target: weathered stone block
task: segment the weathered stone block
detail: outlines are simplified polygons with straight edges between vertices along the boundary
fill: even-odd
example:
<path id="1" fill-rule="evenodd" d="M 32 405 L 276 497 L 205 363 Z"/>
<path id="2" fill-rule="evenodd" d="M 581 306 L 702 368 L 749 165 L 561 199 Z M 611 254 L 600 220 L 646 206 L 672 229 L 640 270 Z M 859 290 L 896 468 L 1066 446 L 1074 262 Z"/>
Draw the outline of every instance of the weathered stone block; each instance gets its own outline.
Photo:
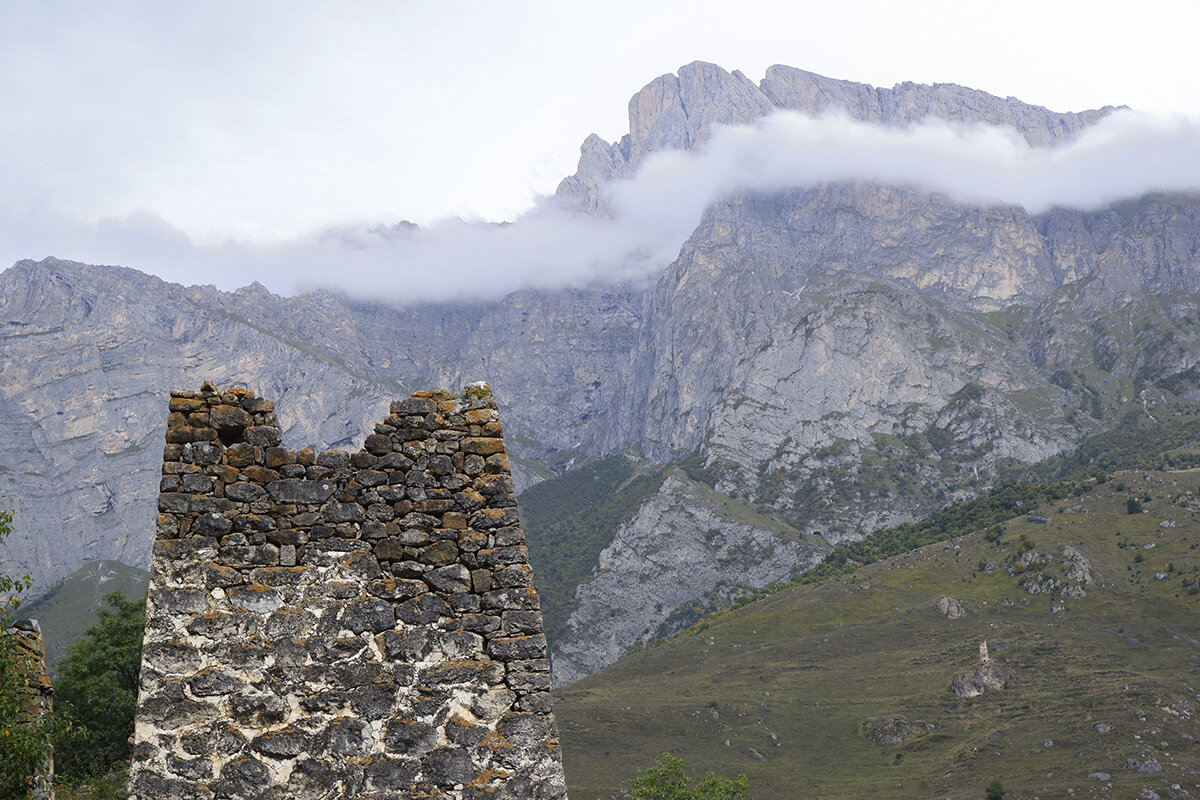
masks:
<path id="1" fill-rule="evenodd" d="M 273 759 L 280 760 L 294 757 L 304 752 L 310 738 L 310 732 L 292 726 L 288 726 L 283 728 L 269 731 L 258 736 L 250 742 L 250 748 L 255 751 Z"/>
<path id="2" fill-rule="evenodd" d="M 220 431 L 235 432 L 239 433 L 250 425 L 252 421 L 250 414 L 241 407 L 226 405 L 215 405 L 209 409 L 209 421 L 212 427 Z"/>
<path id="3" fill-rule="evenodd" d="M 245 685 L 243 681 L 235 675 L 227 671 L 212 669 L 204 669 L 186 682 L 193 694 L 199 697 L 203 697 L 230 694 L 240 689 Z"/>
<path id="4" fill-rule="evenodd" d="M 252 482 L 266 486 L 271 482 L 279 480 L 279 476 L 278 472 L 256 464 L 252 464 L 243 468 L 241 471 L 243 477 Z"/>
<path id="5" fill-rule="evenodd" d="M 335 489 L 335 485 L 330 481 L 312 481 L 294 478 L 290 478 L 267 483 L 266 490 L 275 502 L 312 504 L 323 503 L 331 497 Z"/>
<path id="6" fill-rule="evenodd" d="M 243 514 L 235 516 L 232 520 L 234 529 L 240 532 L 256 532 L 263 533 L 275 530 L 277 524 L 272 517 L 255 514 Z"/>
<path id="7" fill-rule="evenodd" d="M 246 442 L 256 446 L 267 447 L 272 447 L 280 445 L 282 440 L 280 432 L 277 427 L 263 426 L 252 426 L 245 429 L 243 435 Z"/>
<path id="8" fill-rule="evenodd" d="M 371 582 L 367 587 L 367 591 L 373 595 L 394 602 L 410 599 L 428 591 L 428 586 L 423 580 L 389 577 L 384 577 Z"/>
<path id="9" fill-rule="evenodd" d="M 543 715 L 552 713 L 553 709 L 553 699 L 550 691 L 535 691 L 525 695 L 517 702 L 516 707 L 518 711 L 523 711 Z"/>
<path id="10" fill-rule="evenodd" d="M 233 721 L 245 727 L 257 727 L 261 728 L 278 724 L 284 721 L 287 717 L 288 709 L 286 702 L 280 697 L 270 694 L 259 694 L 251 696 L 234 696 L 230 703 L 230 710 Z"/>
<path id="11" fill-rule="evenodd" d="M 482 495 L 489 498 L 510 498 L 514 491 L 509 475 L 505 472 L 496 474 L 487 474 L 473 481 L 473 488 Z"/>
<path id="12" fill-rule="evenodd" d="M 464 630 L 473 632 L 479 634 L 491 634 L 501 629 L 501 618 L 497 616 L 477 613 L 467 613 L 462 616 L 461 621 Z"/>
<path id="13" fill-rule="evenodd" d="M 501 617 L 504 634 L 510 636 L 524 634 L 540 634 L 542 630 L 542 623 L 541 616 L 538 612 L 517 610 L 504 612 Z"/>
<path id="14" fill-rule="evenodd" d="M 332 523 L 361 522 L 365 519 L 364 511 L 361 505 L 353 502 L 335 502 L 326 503 L 322 510 L 322 516 L 324 521 Z"/>
<path id="15" fill-rule="evenodd" d="M 495 586 L 503 588 L 518 588 L 529 587 L 532 570 L 528 564 L 521 563 L 519 564 L 511 564 L 495 570 L 491 573 L 491 581 Z"/>
<path id="16" fill-rule="evenodd" d="M 487 687 L 500 682 L 505 676 L 504 665 L 491 660 L 479 660 L 451 659 L 421 670 L 418 675 L 418 680 L 423 684 L 447 686 L 452 685 L 465 685 L 477 687 Z"/>
<path id="17" fill-rule="evenodd" d="M 321 736 L 331 757 L 340 758 L 363 756 L 375 749 L 375 743 L 371 730 L 364 721 L 346 717 L 332 719 Z"/>
<path id="18" fill-rule="evenodd" d="M 340 625 L 344 628 L 356 633 L 368 632 L 373 634 L 394 628 L 396 617 L 393 604 L 378 598 L 371 598 L 349 603 L 343 607 L 337 618 Z"/>
<path id="19" fill-rule="evenodd" d="M 275 611 L 282 605 L 283 601 L 278 590 L 259 584 L 250 584 L 231 588 L 227 593 L 230 603 L 236 608 L 241 608 L 259 614 L 265 614 Z"/>
<path id="20" fill-rule="evenodd" d="M 485 594 L 482 599 L 483 608 L 493 610 L 539 610 L 540 607 L 536 591 L 529 587 L 517 587 L 508 589 L 494 590 Z"/>
<path id="21" fill-rule="evenodd" d="M 238 800 L 245 800 L 249 798 L 258 798 L 262 793 L 261 788 L 269 782 L 270 773 L 266 765 L 251 756 L 242 756 L 223 764 L 219 778 L 214 787 L 218 795 Z"/>
<path id="22" fill-rule="evenodd" d="M 439 541 L 421 550 L 417 558 L 420 562 L 438 567 L 448 565 L 458 559 L 458 549 L 454 543 L 446 541 Z"/>
<path id="23" fill-rule="evenodd" d="M 293 608 L 282 608 L 268 615 L 265 625 L 265 632 L 268 638 L 275 640 L 287 638 L 293 639 L 307 637 L 313 635 L 317 629 L 318 619 L 313 613 L 305 609 Z"/>
<path id="24" fill-rule="evenodd" d="M 459 442 L 460 450 L 464 453 L 486 456 L 498 453 L 504 452 L 504 446 L 502 438 L 486 437 L 465 437 Z"/>
<path id="25" fill-rule="evenodd" d="M 175 731 L 182 728 L 210 722 L 219 717 L 219 709 L 207 703 L 184 699 L 173 699 L 160 695 L 149 698 L 139 704 L 139 713 L 147 722 L 164 731 Z"/>
<path id="26" fill-rule="evenodd" d="M 449 594 L 468 591 L 471 586 L 471 574 L 462 564 L 453 564 L 434 569 L 424 574 L 423 579 L 431 588 L 445 594 Z"/>
<path id="27" fill-rule="evenodd" d="M 194 396 L 189 393 L 174 393 L 171 397 L 168 403 L 168 409 L 172 412 L 176 412 L 191 413 L 208 407 L 205 401 L 198 396 Z"/>
<path id="28" fill-rule="evenodd" d="M 226 498 L 234 501 L 247 503 L 257 501 L 266 496 L 266 492 L 261 486 L 247 482 L 240 482 L 227 485 L 224 491 Z"/>
<path id="29" fill-rule="evenodd" d="M 546 640 L 542 634 L 494 638 L 488 642 L 488 653 L 495 659 L 506 662 L 524 659 L 543 658 L 546 654 Z"/>
<path id="30" fill-rule="evenodd" d="M 500 547 L 489 549 L 482 549 L 476 554 L 480 567 L 492 569 L 509 565 L 526 563 L 528 559 L 527 549 L 523 545 Z"/>
<path id="31" fill-rule="evenodd" d="M 185 629 L 191 635 L 205 638 L 216 641 L 243 641 L 256 635 L 261 621 L 256 615 L 246 613 L 242 608 L 235 612 L 223 611 L 211 611 L 191 617 Z"/>
<path id="32" fill-rule="evenodd" d="M 404 602 L 395 607 L 395 618 L 411 625 L 435 626 L 444 620 L 452 617 L 452 610 L 447 602 L 440 597 L 428 593 Z"/>
<path id="33" fill-rule="evenodd" d="M 457 614 L 461 615 L 469 613 L 479 613 L 482 609 L 482 603 L 481 599 L 478 595 L 467 591 L 446 595 L 447 601 L 451 607 Z"/>
<path id="34" fill-rule="evenodd" d="M 351 710 L 362 719 L 369 721 L 385 719 L 393 715 L 398 689 L 394 684 L 374 684 L 355 688 L 349 691 L 349 702 Z"/>
<path id="35" fill-rule="evenodd" d="M 198 515 L 189 530 L 194 534 L 203 536 L 208 535 L 221 535 L 230 531 L 233 526 L 232 521 L 215 512 L 211 512 Z"/>
<path id="36" fill-rule="evenodd" d="M 181 749 L 190 755 L 205 756 L 228 756 L 240 752 L 246 743 L 245 737 L 225 719 L 199 727 L 180 737 Z"/>
<path id="37" fill-rule="evenodd" d="M 216 440 L 218 436 L 217 431 L 208 427 L 201 428 L 185 426 L 167 428 L 165 440 L 169 443 L 187 443 L 212 440 Z"/>
<path id="38" fill-rule="evenodd" d="M 429 780 L 443 788 L 451 788 L 456 785 L 460 785 L 475 772 L 470 752 L 459 748 L 442 747 L 428 754 L 423 760 L 423 771 Z"/>

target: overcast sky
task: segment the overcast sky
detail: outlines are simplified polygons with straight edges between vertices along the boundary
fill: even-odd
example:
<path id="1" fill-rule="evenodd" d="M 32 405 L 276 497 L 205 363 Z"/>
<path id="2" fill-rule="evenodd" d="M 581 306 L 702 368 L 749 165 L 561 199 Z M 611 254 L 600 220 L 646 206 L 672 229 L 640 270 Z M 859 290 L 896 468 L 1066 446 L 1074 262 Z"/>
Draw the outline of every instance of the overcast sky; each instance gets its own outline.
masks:
<path id="1" fill-rule="evenodd" d="M 452 247 L 420 263 L 456 263 L 507 248 L 514 265 L 531 243 L 579 241 L 580 231 L 532 221 L 500 245 L 446 219 L 515 220 L 575 169 L 579 145 L 592 131 L 613 142 L 627 130 L 627 99 L 651 79 L 699 58 L 758 79 L 775 62 L 884 87 L 903 81 L 957 83 L 1064 111 L 1123 104 L 1159 115 L 1200 116 L 1193 38 L 1200 25 L 1200 4 L 1157 0 L 1139 2 L 881 2 L 644 2 L 369 2 L 83 2 L 0 0 L 0 264 L 51 255 L 94 263 L 120 263 L 180 281 L 233 287 L 256 278 L 286 292 L 291 261 L 307 262 L 304 282 L 321 282 L 339 256 L 327 239 L 319 255 L 298 247 L 330 229 L 356 229 L 408 219 L 433 228 Z M 1185 141 L 1194 131 L 1185 127 L 1166 134 Z M 612 241 L 611 230 L 591 232 L 597 242 Z M 368 267 L 383 270 L 386 253 Z"/>

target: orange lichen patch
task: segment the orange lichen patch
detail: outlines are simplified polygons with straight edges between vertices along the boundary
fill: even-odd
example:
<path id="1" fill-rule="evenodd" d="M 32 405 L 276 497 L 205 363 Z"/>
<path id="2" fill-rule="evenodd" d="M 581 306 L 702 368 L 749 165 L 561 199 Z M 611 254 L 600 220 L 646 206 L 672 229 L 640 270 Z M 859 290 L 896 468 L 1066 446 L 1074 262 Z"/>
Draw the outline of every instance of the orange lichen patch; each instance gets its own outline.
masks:
<path id="1" fill-rule="evenodd" d="M 513 749 L 514 745 L 504 736 L 494 731 L 488 731 L 478 746 L 487 749 L 493 752 L 509 749 Z"/>
<path id="2" fill-rule="evenodd" d="M 486 769 L 478 775 L 467 785 L 473 788 L 480 789 L 487 789 L 491 785 L 504 782 L 514 777 L 515 773 L 511 771 L 494 767 Z"/>

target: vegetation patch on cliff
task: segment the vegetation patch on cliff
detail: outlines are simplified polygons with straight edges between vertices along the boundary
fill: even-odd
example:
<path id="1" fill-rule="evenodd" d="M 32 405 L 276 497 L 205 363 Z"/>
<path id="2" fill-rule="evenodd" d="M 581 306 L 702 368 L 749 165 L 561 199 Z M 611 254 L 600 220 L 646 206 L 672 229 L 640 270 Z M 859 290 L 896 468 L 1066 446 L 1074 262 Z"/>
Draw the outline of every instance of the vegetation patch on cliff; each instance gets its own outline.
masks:
<path id="1" fill-rule="evenodd" d="M 535 582 L 539 591 L 546 635 L 551 641 L 558 637 L 570 611 L 575 588 L 592 575 L 601 551 L 610 544 L 620 524 L 627 520 L 642 502 L 659 488 L 668 466 L 640 464 L 620 454 L 527 488 L 518 498 Z"/>

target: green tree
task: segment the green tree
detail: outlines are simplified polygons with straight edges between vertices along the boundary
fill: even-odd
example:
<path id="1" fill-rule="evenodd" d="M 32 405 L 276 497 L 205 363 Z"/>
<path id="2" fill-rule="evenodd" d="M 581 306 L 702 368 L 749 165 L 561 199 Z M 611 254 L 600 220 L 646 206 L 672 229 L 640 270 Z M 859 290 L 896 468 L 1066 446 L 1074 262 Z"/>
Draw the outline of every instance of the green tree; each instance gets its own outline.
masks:
<path id="1" fill-rule="evenodd" d="M 30 587 L 32 580 L 28 574 L 15 576 L 0 572 L 0 797 L 17 798 L 25 796 L 33 786 L 34 779 L 52 752 L 53 717 L 47 714 L 32 720 L 28 715 L 34 666 L 19 645 L 16 636 L 8 632 L 14 621 L 14 614 L 21 601 L 21 594 Z M 0 511 L 0 541 L 10 534 L 13 516 L 11 511 Z"/>
<path id="2" fill-rule="evenodd" d="M 711 772 L 698 779 L 686 777 L 684 760 L 669 753 L 664 753 L 656 760 L 654 765 L 637 774 L 632 782 L 632 800 L 736 800 L 743 797 L 748 787 L 747 780 L 744 774 L 732 779 L 718 776 Z"/>
<path id="3" fill-rule="evenodd" d="M 1006 795 L 1006 791 L 999 780 L 994 780 L 985 788 L 985 796 L 986 800 L 1002 800 Z"/>
<path id="4" fill-rule="evenodd" d="M 145 598 L 131 600 L 118 591 L 103 597 L 103 606 L 97 611 L 98 621 L 66 649 L 66 656 L 58 662 L 56 697 L 57 709 L 85 727 L 80 735 L 71 740 L 58 742 L 56 771 L 69 779 L 101 776 L 111 768 L 128 760 L 130 755 L 129 739 L 133 730 L 145 619 Z"/>

